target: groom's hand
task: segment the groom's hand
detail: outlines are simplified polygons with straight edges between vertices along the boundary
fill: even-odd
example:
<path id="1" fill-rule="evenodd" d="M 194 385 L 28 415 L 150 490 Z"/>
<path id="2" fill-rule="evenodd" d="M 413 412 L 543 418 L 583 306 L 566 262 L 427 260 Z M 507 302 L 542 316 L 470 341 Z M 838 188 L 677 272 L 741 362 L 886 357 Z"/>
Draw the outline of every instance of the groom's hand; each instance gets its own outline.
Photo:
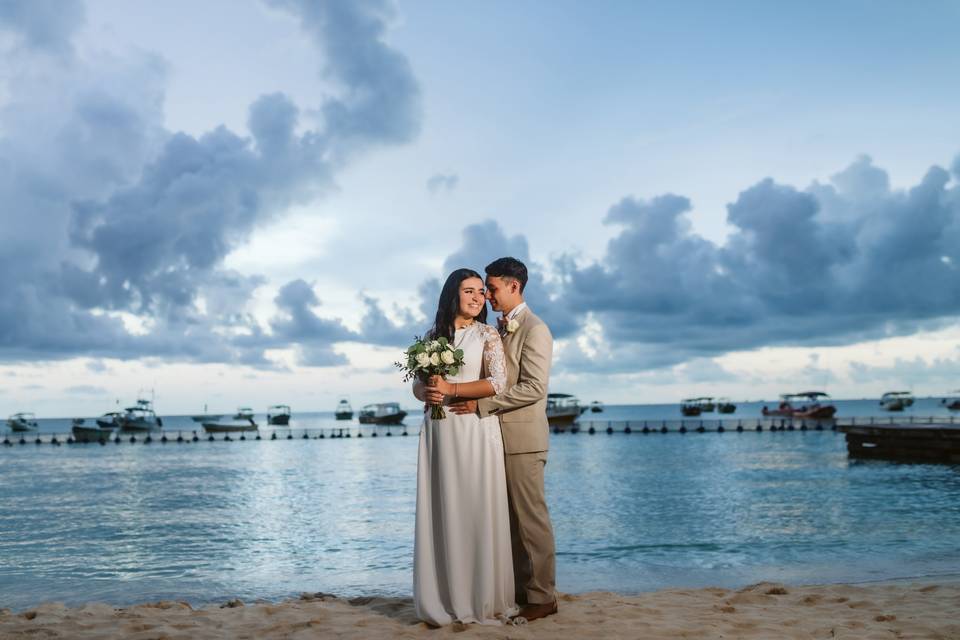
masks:
<path id="1" fill-rule="evenodd" d="M 456 414 L 464 415 L 477 413 L 478 407 L 477 401 L 472 399 L 457 399 L 448 406 L 448 409 L 452 411 Z"/>
<path id="2" fill-rule="evenodd" d="M 426 386 L 424 390 L 424 393 L 427 404 L 442 404 L 444 398 L 444 394 L 440 392 L 437 387 Z"/>

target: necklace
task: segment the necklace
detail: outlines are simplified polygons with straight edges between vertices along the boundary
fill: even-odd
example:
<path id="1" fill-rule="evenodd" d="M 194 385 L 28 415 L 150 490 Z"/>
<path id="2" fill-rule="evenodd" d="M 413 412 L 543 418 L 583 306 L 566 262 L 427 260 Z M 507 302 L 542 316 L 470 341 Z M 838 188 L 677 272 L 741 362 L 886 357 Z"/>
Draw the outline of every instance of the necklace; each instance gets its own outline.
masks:
<path id="1" fill-rule="evenodd" d="M 460 328 L 463 330 L 458 340 L 456 340 L 456 336 L 455 334 L 454 349 L 458 349 L 462 344 L 467 334 L 467 329 L 475 325 L 474 321 Z M 455 332 L 456 335 L 456 329 Z"/>

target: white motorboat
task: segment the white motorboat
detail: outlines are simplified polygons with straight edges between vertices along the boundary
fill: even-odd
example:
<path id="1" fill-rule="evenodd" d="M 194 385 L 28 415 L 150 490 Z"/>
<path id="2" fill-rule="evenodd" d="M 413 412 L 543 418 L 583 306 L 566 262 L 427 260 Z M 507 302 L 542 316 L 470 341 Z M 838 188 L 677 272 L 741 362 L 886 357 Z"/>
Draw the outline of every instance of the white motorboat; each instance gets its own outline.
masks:
<path id="1" fill-rule="evenodd" d="M 883 410 L 895 412 L 901 411 L 913 405 L 914 401 L 914 397 L 910 392 L 904 391 L 894 391 L 883 394 L 879 402 L 880 405 Z"/>
<path id="2" fill-rule="evenodd" d="M 354 412 L 347 398 L 341 398 L 335 410 L 334 414 L 336 420 L 352 420 Z"/>
<path id="3" fill-rule="evenodd" d="M 358 420 L 361 424 L 398 425 L 402 423 L 408 412 L 401 409 L 398 403 L 392 402 L 366 405 L 361 409 Z"/>
<path id="4" fill-rule="evenodd" d="M 578 398 L 570 394 L 562 393 L 548 393 L 547 398 L 546 412 L 548 423 L 552 426 L 571 426 L 580 414 L 587 410 L 587 407 L 581 407 Z"/>
<path id="5" fill-rule="evenodd" d="M 126 408 L 124 413 L 118 418 L 119 428 L 121 433 L 146 433 L 158 430 L 162 428 L 162 420 L 155 413 L 151 401 L 144 399 L 138 399 L 135 406 Z"/>
<path id="6" fill-rule="evenodd" d="M 291 408 L 287 405 L 274 405 L 268 408 L 267 416 L 267 420 L 270 425 L 279 426 L 288 426 L 291 418 Z"/>
<path id="7" fill-rule="evenodd" d="M 252 408 L 248 407 L 240 407 L 237 409 L 237 413 L 232 416 L 233 419 L 239 421 L 249 420 L 253 420 L 254 412 Z"/>
<path id="8" fill-rule="evenodd" d="M 25 432 L 37 430 L 38 426 L 34 413 L 30 412 L 19 412 L 10 416 L 7 420 L 7 424 L 10 429 L 15 432 Z"/>

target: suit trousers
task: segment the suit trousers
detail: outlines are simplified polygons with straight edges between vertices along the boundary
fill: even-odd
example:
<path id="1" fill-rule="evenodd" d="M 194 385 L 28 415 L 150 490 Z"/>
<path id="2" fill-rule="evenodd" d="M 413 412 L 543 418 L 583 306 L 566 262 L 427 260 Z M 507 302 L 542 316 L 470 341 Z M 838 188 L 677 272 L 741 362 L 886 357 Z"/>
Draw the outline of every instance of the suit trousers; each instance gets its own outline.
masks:
<path id="1" fill-rule="evenodd" d="M 507 454 L 505 458 L 505 466 L 511 530 L 516 597 L 519 604 L 538 604 L 551 603 L 556 600 L 555 587 L 555 547 L 554 536 L 545 497 L 544 480 L 544 471 L 547 459 L 547 451 L 529 453 Z"/>

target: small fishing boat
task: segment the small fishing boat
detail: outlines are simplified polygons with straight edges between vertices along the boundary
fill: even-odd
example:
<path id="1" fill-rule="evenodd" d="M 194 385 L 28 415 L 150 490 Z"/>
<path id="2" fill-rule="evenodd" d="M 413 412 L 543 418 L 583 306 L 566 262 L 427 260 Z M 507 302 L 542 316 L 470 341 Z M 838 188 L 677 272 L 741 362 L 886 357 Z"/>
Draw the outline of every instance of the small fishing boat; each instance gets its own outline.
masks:
<path id="1" fill-rule="evenodd" d="M 769 417 L 786 417 L 816 419 L 832 419 L 836 412 L 836 407 L 828 403 L 829 395 L 824 392 L 815 391 L 797 393 L 781 395 L 781 401 L 776 409 L 770 409 L 764 405 L 762 415 Z"/>
<path id="2" fill-rule="evenodd" d="M 340 399 L 334 413 L 336 420 L 352 420 L 354 412 L 347 398 L 344 397 Z"/>
<path id="3" fill-rule="evenodd" d="M 291 408 L 287 405 L 274 405 L 268 408 L 267 417 L 268 422 L 270 425 L 281 426 L 288 426 L 291 416 Z"/>
<path id="4" fill-rule="evenodd" d="M 703 410 L 700 402 L 701 398 L 689 398 L 681 401 L 681 412 L 683 416 L 692 417 L 700 416 Z"/>
<path id="5" fill-rule="evenodd" d="M 72 421 L 71 431 L 76 441 L 81 443 L 94 442 L 105 442 L 110 439 L 116 427 L 113 423 L 106 427 L 101 427 L 98 420 L 94 425 L 88 425 L 83 418 L 74 418 Z"/>
<path id="6" fill-rule="evenodd" d="M 223 418 L 223 414 L 211 414 L 207 413 L 208 409 L 206 404 L 204 403 L 203 414 L 194 415 L 190 416 L 193 421 L 198 423 L 209 422 L 217 421 Z"/>
<path id="7" fill-rule="evenodd" d="M 718 398 L 716 402 L 716 407 L 718 412 L 722 414 L 731 414 L 735 413 L 736 409 L 736 405 L 728 398 Z"/>
<path id="8" fill-rule="evenodd" d="M 604 408 L 603 404 L 599 401 L 593 401 L 590 405 L 590 411 L 594 413 L 598 413 L 603 412 Z"/>
<path id="9" fill-rule="evenodd" d="M 135 406 L 127 407 L 122 415 L 118 418 L 119 429 L 121 433 L 147 433 L 158 430 L 162 427 L 162 421 L 155 413 L 151 401 L 144 399 L 138 399 Z"/>
<path id="10" fill-rule="evenodd" d="M 948 410 L 955 411 L 960 411 L 960 390 L 952 392 L 951 396 L 944 398 L 941 402 Z"/>
<path id="11" fill-rule="evenodd" d="M 241 421 L 248 420 L 253 420 L 254 413 L 252 408 L 248 407 L 238 407 L 237 413 L 231 417 L 235 420 Z"/>
<path id="12" fill-rule="evenodd" d="M 252 418 L 247 419 L 237 419 L 227 422 L 206 422 L 202 423 L 203 429 L 208 433 L 221 433 L 244 432 L 254 431 L 258 430 L 258 426 Z"/>
<path id="13" fill-rule="evenodd" d="M 560 426 L 560 427 L 572 425 L 579 415 L 588 409 L 585 407 L 581 407 L 578 399 L 571 394 L 561 393 L 548 393 L 547 397 L 546 412 L 548 424 L 552 426 Z"/>
<path id="14" fill-rule="evenodd" d="M 358 420 L 361 424 L 392 425 L 401 423 L 408 413 L 399 407 L 399 404 L 395 402 L 369 404 L 360 409 Z"/>
<path id="15" fill-rule="evenodd" d="M 33 412 L 19 412 L 10 416 L 7 420 L 7 424 L 10 429 L 15 432 L 26 432 L 35 430 L 39 427 Z"/>
<path id="16" fill-rule="evenodd" d="M 887 411 L 896 412 L 902 411 L 907 408 L 913 405 L 914 401 L 913 395 L 907 391 L 894 391 L 884 393 L 879 402 L 882 409 Z"/>

